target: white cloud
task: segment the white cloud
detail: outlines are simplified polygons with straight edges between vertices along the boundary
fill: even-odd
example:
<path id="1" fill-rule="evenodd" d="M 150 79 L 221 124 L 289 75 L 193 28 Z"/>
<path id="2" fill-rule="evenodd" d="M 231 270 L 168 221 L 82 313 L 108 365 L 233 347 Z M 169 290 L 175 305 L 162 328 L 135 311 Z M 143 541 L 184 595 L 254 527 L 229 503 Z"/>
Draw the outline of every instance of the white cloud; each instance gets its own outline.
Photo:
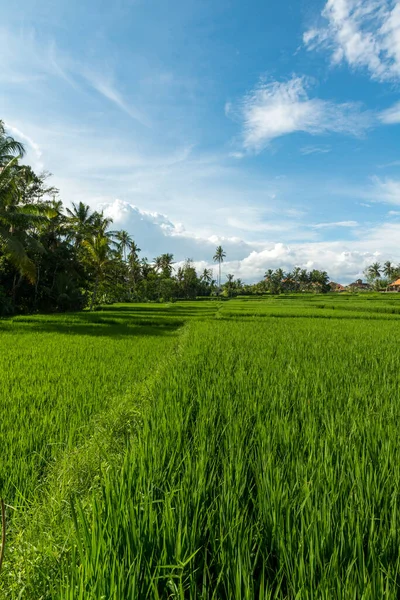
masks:
<path id="1" fill-rule="evenodd" d="M 238 115 L 243 120 L 243 142 L 246 149 L 259 151 L 275 138 L 295 132 L 305 132 L 312 135 L 331 133 L 339 133 L 359 136 L 371 125 L 372 115 L 368 112 L 362 111 L 359 104 L 351 103 L 336 104 L 331 101 L 308 97 L 307 88 L 311 86 L 306 78 L 293 76 L 289 81 L 283 82 L 261 83 L 245 97 L 239 108 Z M 234 110 L 230 104 L 227 110 L 227 114 L 235 114 Z"/>
<path id="2" fill-rule="evenodd" d="M 15 124 L 21 130 L 28 133 L 41 147 L 46 168 L 54 173 L 53 182 L 61 191 L 65 203 L 84 201 L 96 209 L 101 202 L 113 203 L 116 197 L 144 208 L 150 212 L 167 213 L 173 222 L 184 221 L 187 227 L 202 236 L 207 237 L 217 232 L 226 237 L 241 235 L 247 231 L 257 229 L 252 233 L 255 240 L 262 238 L 269 227 L 261 224 L 267 222 L 271 228 L 291 216 L 291 220 L 303 215 L 304 206 L 296 194 L 296 202 L 288 203 L 287 198 L 293 196 L 289 189 L 294 184 L 286 179 L 278 179 L 265 173 L 248 172 L 242 161 L 231 161 L 224 150 L 221 154 L 200 154 L 190 143 L 180 146 L 173 145 L 153 148 L 150 142 L 91 129 L 81 132 L 76 130 L 76 124 L 49 122 L 45 124 L 17 120 Z M 281 230 L 286 239 L 289 234 L 297 235 L 289 227 L 289 223 L 282 223 Z M 240 228 L 228 223 L 230 219 L 236 220 Z"/>
<path id="3" fill-rule="evenodd" d="M 187 257 L 194 259 L 197 268 L 213 267 L 212 257 L 216 246 L 222 244 L 227 254 L 227 259 L 223 265 L 223 274 L 231 273 L 249 282 L 260 280 L 267 268 L 290 270 L 297 266 L 309 269 L 317 268 L 327 270 L 331 278 L 346 283 L 361 275 L 365 267 L 376 260 L 392 259 L 396 262 L 400 260 L 400 249 L 398 243 L 400 232 L 400 224 L 386 223 L 377 228 L 366 229 L 359 226 L 357 239 L 351 241 L 286 243 L 280 242 L 249 242 L 241 238 L 212 235 L 205 237 L 189 231 L 181 224 L 176 224 L 166 215 L 141 209 L 129 203 L 118 200 L 103 206 L 106 215 L 114 218 L 114 227 L 127 229 L 131 234 L 142 250 L 142 256 L 147 256 L 149 260 L 162 252 L 172 252 L 178 264 Z M 349 227 L 355 227 L 357 223 L 344 221 L 329 225 Z M 278 229 L 275 234 L 281 235 Z"/>
<path id="4" fill-rule="evenodd" d="M 382 179 L 377 177 L 372 177 L 373 185 L 373 189 L 371 193 L 373 195 L 373 199 L 378 202 L 383 202 L 396 205 L 400 205 L 400 180 L 397 180 L 389 178 Z"/>
<path id="5" fill-rule="evenodd" d="M 393 124 L 400 123 L 400 101 L 393 106 L 386 110 L 382 111 L 379 117 L 381 121 L 385 124 Z"/>
<path id="6" fill-rule="evenodd" d="M 321 223 L 313 225 L 313 228 L 316 229 L 332 228 L 339 227 L 344 227 L 351 228 L 358 227 L 359 223 L 356 221 L 340 221 L 338 222 L 331 222 Z"/>
<path id="7" fill-rule="evenodd" d="M 357 249 L 351 244 L 347 246 L 342 242 L 322 242 L 311 244 L 286 245 L 279 243 L 270 246 L 258 252 L 254 251 L 238 264 L 237 276 L 248 280 L 250 272 L 252 280 L 260 280 L 267 269 L 281 268 L 286 271 L 298 266 L 302 268 L 326 270 L 333 281 L 348 282 L 361 274 L 366 265 L 371 263 L 377 257 L 373 251 L 364 251 Z"/>
<path id="8" fill-rule="evenodd" d="M 239 259 L 247 255 L 252 248 L 251 244 L 233 236 L 212 235 L 205 237 L 193 232 L 188 231 L 181 223 L 174 223 L 165 214 L 144 210 L 128 202 L 117 199 L 112 202 L 98 205 L 98 208 L 102 209 L 105 216 L 113 218 L 113 227 L 127 229 L 142 250 L 142 254 L 150 259 L 159 254 L 166 252 L 172 252 L 178 261 L 190 257 L 200 260 L 209 260 L 212 256 L 216 246 L 222 244 L 230 254 L 231 258 Z"/>
<path id="9" fill-rule="evenodd" d="M 303 40 L 309 50 L 320 48 L 328 50 L 332 55 L 332 61 L 335 65 L 346 61 L 351 67 L 356 68 L 366 69 L 374 79 L 381 80 L 397 79 L 400 75 L 400 5 L 397 1 L 389 0 L 328 0 L 322 12 L 324 23 L 321 27 L 312 28 L 305 32 Z"/>
<path id="10" fill-rule="evenodd" d="M 396 263 L 400 262 L 400 248 L 398 242 L 400 238 L 400 223 L 393 223 L 389 221 L 378 227 L 367 229 L 361 227 L 357 239 L 351 241 L 317 242 L 285 244 L 280 242 L 267 244 L 263 248 L 255 250 L 243 259 L 236 262 L 227 257 L 228 261 L 223 265 L 224 273 L 230 272 L 247 281 L 255 281 L 260 280 L 267 269 L 281 268 L 285 270 L 290 270 L 297 266 L 309 269 L 322 269 L 327 271 L 331 279 L 343 283 L 348 283 L 361 276 L 366 266 L 377 260 L 382 262 L 389 259 Z"/>
<path id="11" fill-rule="evenodd" d="M 227 260 L 223 265 L 223 274 L 231 273 L 247 282 L 253 282 L 261 280 L 266 270 L 280 268 L 286 271 L 292 270 L 296 266 L 310 270 L 315 268 L 327 271 L 331 279 L 343 283 L 348 283 L 362 276 L 366 266 L 377 260 L 382 261 L 388 259 L 398 262 L 400 258 L 400 252 L 396 239 L 400 232 L 400 225 L 396 228 L 391 228 L 389 224 L 380 230 L 369 232 L 367 240 L 347 242 L 342 241 L 293 244 L 288 245 L 280 242 L 272 244 L 266 244 L 264 248 L 250 252 L 246 257 L 238 261 L 232 261 L 228 253 Z"/>

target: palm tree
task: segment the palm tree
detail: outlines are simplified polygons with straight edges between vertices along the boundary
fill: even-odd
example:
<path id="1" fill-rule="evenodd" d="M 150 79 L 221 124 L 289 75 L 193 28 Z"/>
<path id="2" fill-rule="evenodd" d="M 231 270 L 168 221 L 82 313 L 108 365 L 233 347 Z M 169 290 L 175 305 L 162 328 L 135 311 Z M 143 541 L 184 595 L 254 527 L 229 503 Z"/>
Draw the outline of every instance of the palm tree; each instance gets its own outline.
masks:
<path id="1" fill-rule="evenodd" d="M 176 274 L 176 279 L 178 283 L 179 284 L 181 284 L 183 282 L 184 278 L 184 269 L 181 267 L 179 267 Z"/>
<path id="2" fill-rule="evenodd" d="M 101 235 L 109 238 L 110 239 L 115 238 L 117 233 L 116 231 L 107 231 L 108 227 L 113 223 L 113 219 L 109 217 L 104 217 L 103 212 L 98 213 L 96 210 L 93 214 L 94 216 L 94 220 L 92 228 L 95 235 Z"/>
<path id="3" fill-rule="evenodd" d="M 228 295 L 231 296 L 233 288 L 234 288 L 234 275 L 232 274 L 228 274 L 227 277 L 226 288 L 228 292 Z"/>
<path id="4" fill-rule="evenodd" d="M 14 157 L 0 168 L 0 248 L 17 270 L 21 277 L 25 276 L 33 283 L 35 279 L 35 264 L 28 255 L 29 249 L 39 255 L 44 249 L 35 237 L 35 228 L 47 221 L 50 216 L 54 216 L 55 212 L 49 204 L 37 202 L 24 202 L 21 198 L 21 185 L 23 180 L 25 185 L 31 176 L 31 170 L 18 165 L 18 157 Z M 10 141 L 7 146 L 12 146 Z M 3 158 L 0 157 L 0 164 Z"/>
<path id="5" fill-rule="evenodd" d="M 97 215 L 95 212 L 91 213 L 90 207 L 82 202 L 78 204 L 72 203 L 72 210 L 66 208 L 67 215 L 69 216 L 73 227 L 73 236 L 75 239 L 75 245 L 79 246 L 85 238 L 89 235 L 90 231 L 94 224 Z"/>
<path id="6" fill-rule="evenodd" d="M 143 257 L 140 262 L 141 276 L 142 274 L 143 278 L 147 278 L 152 271 L 153 271 L 153 269 L 152 265 L 148 262 L 147 257 Z"/>
<path id="7" fill-rule="evenodd" d="M 16 233 L 16 218 L 18 213 L 21 212 L 17 207 L 19 203 L 20 197 L 17 179 L 18 160 L 24 155 L 24 149 L 23 145 L 7 135 L 3 121 L 0 120 L 0 248 L 10 261 L 21 273 L 27 275 L 32 281 L 34 278 L 34 266 L 28 257 L 23 242 Z"/>
<path id="8" fill-rule="evenodd" d="M 138 259 L 138 255 L 141 251 L 141 250 L 133 240 L 132 240 L 129 245 L 129 256 L 132 260 L 136 261 Z"/>
<path id="9" fill-rule="evenodd" d="M 264 277 L 264 278 L 268 280 L 269 279 L 272 277 L 273 273 L 273 269 L 269 269 L 265 272 Z"/>
<path id="10" fill-rule="evenodd" d="M 103 235 L 96 235 L 90 238 L 83 240 L 82 245 L 85 248 L 89 265 L 93 268 L 95 276 L 95 280 L 93 292 L 91 300 L 90 310 L 92 310 L 96 302 L 99 284 L 105 279 L 107 267 L 108 267 L 113 263 L 114 259 L 111 253 L 109 239 Z"/>
<path id="11" fill-rule="evenodd" d="M 213 273 L 212 274 L 212 269 L 209 269 L 205 268 L 202 273 L 200 278 L 201 280 L 202 281 L 208 284 L 212 281 L 212 277 Z"/>
<path id="12" fill-rule="evenodd" d="M 367 271 L 370 277 L 376 279 L 378 279 L 380 277 L 381 273 L 381 267 L 380 263 L 376 262 L 374 263 L 368 267 Z"/>
<path id="13" fill-rule="evenodd" d="M 226 254 L 223 249 L 221 245 L 216 248 L 216 250 L 213 259 L 214 262 L 218 262 L 219 268 L 219 275 L 218 286 L 220 289 L 221 285 L 221 265 L 224 260 L 225 257 L 226 259 Z"/>
<path id="14" fill-rule="evenodd" d="M 162 256 L 161 255 L 156 257 L 153 260 L 154 265 L 154 269 L 157 273 L 162 270 L 163 264 Z"/>
<path id="15" fill-rule="evenodd" d="M 383 271 L 384 275 L 390 280 L 391 280 L 396 271 L 395 267 L 394 266 L 390 261 L 386 261 L 384 264 Z"/>
<path id="16" fill-rule="evenodd" d="M 125 263 L 126 261 L 126 253 L 127 249 L 132 247 L 133 240 L 129 234 L 126 230 L 121 230 L 116 232 L 115 237 L 118 243 L 118 249 L 122 252 L 124 259 Z"/>
<path id="17" fill-rule="evenodd" d="M 161 255 L 161 267 L 163 274 L 164 277 L 170 277 L 172 273 L 173 267 L 173 258 L 174 258 L 173 254 L 169 253 L 166 253 Z"/>
<path id="18" fill-rule="evenodd" d="M 21 159 L 25 153 L 23 144 L 15 140 L 11 137 L 7 135 L 4 124 L 5 123 L 0 119 L 0 167 L 4 167 L 14 158 Z"/>

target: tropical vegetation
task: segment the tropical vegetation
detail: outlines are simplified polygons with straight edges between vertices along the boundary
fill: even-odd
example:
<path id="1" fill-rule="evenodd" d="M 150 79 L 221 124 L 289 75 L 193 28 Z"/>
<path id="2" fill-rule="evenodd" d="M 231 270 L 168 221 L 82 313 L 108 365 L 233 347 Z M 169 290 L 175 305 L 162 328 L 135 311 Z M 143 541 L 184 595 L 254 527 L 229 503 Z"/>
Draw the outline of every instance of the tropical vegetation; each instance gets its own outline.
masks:
<path id="1" fill-rule="evenodd" d="M 50 175 L 46 173 L 36 174 L 30 167 L 23 164 L 24 146 L 7 134 L 4 124 L 0 120 L 0 315 L 39 312 L 61 312 L 95 307 L 103 303 L 175 300 L 212 296 L 228 297 L 268 293 L 273 294 L 300 292 L 324 293 L 330 291 L 327 271 L 310 270 L 298 267 L 287 273 L 280 268 L 267 271 L 262 281 L 251 286 L 229 272 L 223 281 L 222 266 L 227 255 L 221 244 L 217 247 L 212 258 L 218 269 L 215 280 L 212 269 L 206 268 L 198 274 L 192 258 L 175 265 L 173 254 L 167 252 L 151 260 L 140 256 L 140 250 L 131 235 L 125 230 L 112 230 L 112 220 L 99 211 L 93 211 L 85 202 L 72 203 L 72 207 L 64 207 L 58 190 L 49 183 Z M 382 266 L 377 262 L 366 269 L 366 278 L 376 290 L 385 289 L 390 282 L 400 275 L 400 268 L 388 261 Z"/>

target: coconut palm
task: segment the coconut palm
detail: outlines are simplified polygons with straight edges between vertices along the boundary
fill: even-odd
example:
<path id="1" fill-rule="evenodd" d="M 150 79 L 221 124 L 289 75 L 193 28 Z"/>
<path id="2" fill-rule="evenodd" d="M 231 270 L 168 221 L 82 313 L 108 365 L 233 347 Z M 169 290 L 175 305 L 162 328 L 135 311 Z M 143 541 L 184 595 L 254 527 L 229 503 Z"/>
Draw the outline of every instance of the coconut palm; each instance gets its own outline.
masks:
<path id="1" fill-rule="evenodd" d="M 96 235 L 82 241 L 82 245 L 86 252 L 87 261 L 94 272 L 95 278 L 93 293 L 92 295 L 90 309 L 93 310 L 93 308 L 96 303 L 99 285 L 105 279 L 106 275 L 107 269 L 114 261 L 108 237 L 101 235 Z"/>
<path id="2" fill-rule="evenodd" d="M 264 277 L 264 278 L 268 280 L 269 279 L 272 277 L 273 273 L 273 269 L 269 269 L 265 272 Z"/>
<path id="3" fill-rule="evenodd" d="M 123 255 L 125 263 L 127 258 L 126 254 L 127 250 L 127 249 L 131 247 L 133 240 L 129 234 L 126 230 L 120 230 L 115 233 L 115 238 L 117 241 L 117 247 Z"/>
<path id="4" fill-rule="evenodd" d="M 226 259 L 226 254 L 223 249 L 221 245 L 216 248 L 215 255 L 213 256 L 213 260 L 214 262 L 218 262 L 219 267 L 219 271 L 218 286 L 220 289 L 221 285 L 221 265 L 224 260 L 225 257 Z"/>
<path id="5" fill-rule="evenodd" d="M 0 120 L 0 248 L 3 252 L 20 272 L 29 275 L 33 280 L 34 274 L 34 266 L 27 256 L 25 248 L 22 242 L 15 233 L 15 213 L 19 212 L 16 208 L 19 202 L 19 191 L 16 177 L 18 165 L 18 160 L 24 155 L 24 149 L 23 145 L 7 135 L 3 121 Z"/>
<path id="6" fill-rule="evenodd" d="M 129 255 L 130 259 L 135 261 L 138 260 L 138 255 L 141 251 L 141 250 L 133 240 L 132 240 L 129 245 Z"/>
<path id="7" fill-rule="evenodd" d="M 163 260 L 161 254 L 153 259 L 154 266 L 154 270 L 158 273 L 162 270 L 163 264 Z"/>
<path id="8" fill-rule="evenodd" d="M 14 157 L 0 169 L 0 248 L 4 254 L 22 276 L 26 276 L 32 283 L 35 279 L 35 266 L 28 254 L 29 249 L 37 254 L 43 252 L 43 248 L 36 238 L 35 233 L 38 226 L 47 221 L 49 216 L 54 216 L 54 211 L 49 204 L 37 202 L 23 202 L 20 193 L 20 183 L 30 178 L 31 170 L 18 166 L 18 157 Z"/>
<path id="9" fill-rule="evenodd" d="M 176 274 L 176 279 L 178 283 L 179 284 L 181 284 L 183 282 L 184 278 L 184 269 L 181 267 L 179 267 Z"/>
<path id="10" fill-rule="evenodd" d="M 212 269 L 209 269 L 205 268 L 202 273 L 200 278 L 204 283 L 209 284 L 211 284 L 213 272 L 212 274 Z"/>
<path id="11" fill-rule="evenodd" d="M 235 285 L 236 289 L 240 290 L 241 289 L 243 288 L 243 283 L 241 279 L 239 277 L 237 280 L 236 278 Z"/>
<path id="12" fill-rule="evenodd" d="M 22 158 L 25 153 L 23 144 L 17 141 L 11 137 L 7 135 L 5 127 L 4 122 L 0 120 L 0 168 L 5 166 L 14 158 Z"/>
<path id="13" fill-rule="evenodd" d="M 78 204 L 72 203 L 72 210 L 66 207 L 66 212 L 70 219 L 72 227 L 72 235 L 75 239 L 75 245 L 79 246 L 86 237 L 90 234 L 90 231 L 95 222 L 96 216 L 95 212 L 92 213 L 90 207 L 82 202 Z"/>
<path id="14" fill-rule="evenodd" d="M 117 231 L 106 231 L 112 223 L 113 219 L 109 217 L 104 217 L 103 213 L 95 211 L 94 214 L 94 220 L 92 228 L 94 233 L 94 235 L 98 235 L 108 237 L 111 241 L 116 237 Z"/>
<path id="15" fill-rule="evenodd" d="M 374 263 L 368 267 L 367 271 L 369 276 L 374 279 L 378 279 L 380 277 L 382 268 L 380 263 L 376 262 Z"/>
<path id="16" fill-rule="evenodd" d="M 395 266 L 390 261 L 386 261 L 384 264 L 383 269 L 383 274 L 390 280 L 392 279 L 396 271 Z"/>
<path id="17" fill-rule="evenodd" d="M 164 277 L 170 277 L 172 273 L 173 269 L 173 258 L 174 258 L 173 254 L 169 253 L 165 253 L 161 255 L 161 266 L 162 272 Z"/>

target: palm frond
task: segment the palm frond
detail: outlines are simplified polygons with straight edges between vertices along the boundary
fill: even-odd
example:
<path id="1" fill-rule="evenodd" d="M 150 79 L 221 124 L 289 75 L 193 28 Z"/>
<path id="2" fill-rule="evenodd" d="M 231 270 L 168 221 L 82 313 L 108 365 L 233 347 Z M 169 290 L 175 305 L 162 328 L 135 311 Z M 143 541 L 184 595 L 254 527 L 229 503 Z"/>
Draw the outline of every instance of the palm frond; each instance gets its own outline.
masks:
<path id="1" fill-rule="evenodd" d="M 11 263 L 19 270 L 21 274 L 25 276 L 33 283 L 36 277 L 36 270 L 33 261 L 28 257 L 24 246 L 17 236 L 13 235 L 4 227 L 0 227 L 0 244 L 5 255 Z"/>

